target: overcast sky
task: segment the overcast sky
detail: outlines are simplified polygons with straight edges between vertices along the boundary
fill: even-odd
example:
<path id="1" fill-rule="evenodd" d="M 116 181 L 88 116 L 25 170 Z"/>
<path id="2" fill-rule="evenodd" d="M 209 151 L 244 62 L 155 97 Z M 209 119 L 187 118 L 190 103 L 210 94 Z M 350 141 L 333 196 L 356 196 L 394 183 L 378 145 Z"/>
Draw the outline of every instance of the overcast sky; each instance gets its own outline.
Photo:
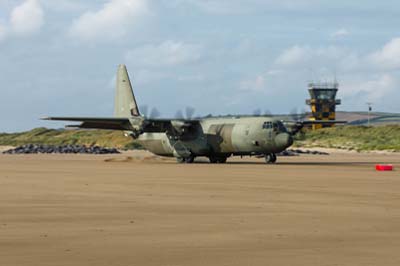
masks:
<path id="1" fill-rule="evenodd" d="M 131 76 L 137 100 L 140 105 L 156 106 L 164 117 L 169 117 L 189 105 L 195 107 L 197 115 L 250 113 L 259 108 L 276 113 L 287 113 L 295 107 L 302 109 L 308 96 L 307 85 L 309 81 L 333 80 L 336 75 L 340 85 L 341 110 L 366 110 L 366 102 L 373 102 L 376 111 L 400 112 L 400 2 L 396 0 L 375 1 L 365 0 L 352 1 L 342 0 L 133 0 L 0 0 L 0 132 L 18 131 L 40 126 L 60 127 L 64 124 L 39 121 L 39 117 L 50 115 L 87 116 L 112 116 L 115 73 L 118 63 L 126 64 Z"/>

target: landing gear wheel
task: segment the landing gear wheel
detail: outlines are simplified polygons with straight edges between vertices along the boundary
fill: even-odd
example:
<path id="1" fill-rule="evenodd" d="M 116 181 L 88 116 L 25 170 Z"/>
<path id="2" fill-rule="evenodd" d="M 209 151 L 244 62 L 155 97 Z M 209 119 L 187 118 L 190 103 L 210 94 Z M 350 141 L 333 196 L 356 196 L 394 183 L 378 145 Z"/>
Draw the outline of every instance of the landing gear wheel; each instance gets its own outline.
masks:
<path id="1" fill-rule="evenodd" d="M 270 154 L 266 154 L 265 156 L 265 160 L 267 164 L 271 164 L 276 163 L 277 159 L 277 158 L 276 154 L 272 153 Z"/>
<path id="2" fill-rule="evenodd" d="M 211 163 L 213 164 L 218 163 L 218 158 L 216 157 L 209 157 L 210 164 Z"/>
<path id="3" fill-rule="evenodd" d="M 226 163 L 227 159 L 227 157 L 220 157 L 222 158 L 218 158 L 218 163 Z"/>
<path id="4" fill-rule="evenodd" d="M 211 156 L 210 158 L 209 156 L 210 163 L 214 164 L 217 163 L 226 163 L 227 159 L 227 157 L 217 157 Z"/>
<path id="5" fill-rule="evenodd" d="M 176 158 L 177 162 L 180 163 L 186 163 L 190 164 L 194 162 L 195 158 L 195 156 L 190 156 L 188 157 L 184 157 L 186 158 L 180 157 Z"/>
<path id="6" fill-rule="evenodd" d="M 194 162 L 195 157 L 193 156 L 189 156 L 191 157 L 188 157 L 184 159 L 185 163 L 186 163 L 190 164 Z"/>
<path id="7" fill-rule="evenodd" d="M 276 153 L 275 155 L 273 152 L 272 157 L 272 163 L 276 163 L 277 159 Z"/>
<path id="8" fill-rule="evenodd" d="M 178 164 L 179 163 L 184 163 L 185 162 L 185 158 L 179 157 L 176 158 Z"/>

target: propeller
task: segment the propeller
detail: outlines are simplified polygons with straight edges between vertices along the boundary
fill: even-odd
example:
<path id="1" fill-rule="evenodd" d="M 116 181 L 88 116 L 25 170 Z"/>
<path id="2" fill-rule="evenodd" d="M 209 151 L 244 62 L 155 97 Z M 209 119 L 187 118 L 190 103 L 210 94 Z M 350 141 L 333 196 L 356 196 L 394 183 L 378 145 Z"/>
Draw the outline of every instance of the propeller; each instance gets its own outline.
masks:
<path id="1" fill-rule="evenodd" d="M 262 110 L 259 108 L 258 108 L 254 110 L 253 113 L 254 116 L 261 116 Z"/>
<path id="2" fill-rule="evenodd" d="M 158 110 L 157 108 L 153 107 L 150 112 L 150 113 L 149 117 L 153 119 L 159 118 L 161 114 Z"/>
<path id="3" fill-rule="evenodd" d="M 291 117 L 293 121 L 303 121 L 307 116 L 306 110 L 303 108 L 300 113 L 299 113 L 297 108 L 293 108 L 290 113 L 290 117 Z"/>
<path id="4" fill-rule="evenodd" d="M 273 116 L 272 113 L 269 109 L 265 109 L 264 114 L 264 116 L 270 117 Z"/>
<path id="5" fill-rule="evenodd" d="M 161 114 L 158 110 L 158 109 L 154 107 L 149 110 L 149 107 L 146 105 L 142 105 L 144 106 L 140 106 L 140 111 L 143 116 L 147 118 L 154 119 L 158 118 L 162 115 Z"/>
<path id="6" fill-rule="evenodd" d="M 174 117 L 178 119 L 184 119 L 184 115 L 182 111 L 183 110 L 178 110 L 175 114 L 175 116 Z"/>
<path id="7" fill-rule="evenodd" d="M 191 120 L 193 117 L 195 113 L 195 108 L 189 106 L 185 108 L 185 112 L 181 111 L 183 110 L 178 110 L 175 114 L 175 118 L 180 119 L 184 119 Z"/>
<path id="8" fill-rule="evenodd" d="M 185 108 L 185 112 L 187 120 L 188 119 L 192 119 L 195 112 L 195 109 L 192 107 L 189 106 Z"/>
<path id="9" fill-rule="evenodd" d="M 148 106 L 146 105 L 142 105 L 144 106 L 140 106 L 139 109 L 140 113 L 144 116 L 147 117 L 148 113 Z"/>
<path id="10" fill-rule="evenodd" d="M 258 108 L 254 110 L 253 113 L 254 116 L 268 116 L 266 117 L 272 116 L 272 114 L 269 109 L 265 109 L 263 113 L 261 109 L 262 108 Z"/>
<path id="11" fill-rule="evenodd" d="M 283 122 L 291 129 L 290 132 L 292 135 L 296 135 L 298 133 L 303 129 L 304 125 L 304 120 L 307 116 L 306 110 L 303 108 L 299 114 L 298 109 L 296 107 L 292 109 L 289 115 L 291 117 L 291 121 L 289 121 Z"/>

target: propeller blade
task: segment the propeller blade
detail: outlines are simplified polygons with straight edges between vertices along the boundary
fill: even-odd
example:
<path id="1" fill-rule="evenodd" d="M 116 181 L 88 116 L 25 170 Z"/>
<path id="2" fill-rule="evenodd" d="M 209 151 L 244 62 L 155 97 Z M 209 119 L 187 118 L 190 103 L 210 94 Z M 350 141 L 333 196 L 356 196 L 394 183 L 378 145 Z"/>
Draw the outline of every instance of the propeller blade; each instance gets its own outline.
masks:
<path id="1" fill-rule="evenodd" d="M 185 111 L 186 117 L 186 119 L 190 119 L 188 120 L 192 119 L 193 116 L 195 112 L 195 109 L 192 107 L 186 107 Z"/>
<path id="2" fill-rule="evenodd" d="M 308 115 L 306 110 L 303 108 L 302 108 L 300 116 L 300 120 L 302 121 L 306 119 Z"/>
<path id="3" fill-rule="evenodd" d="M 178 119 L 184 119 L 184 116 L 182 111 L 180 110 L 178 110 L 175 114 L 175 118 Z"/>
<path id="4" fill-rule="evenodd" d="M 160 117 L 161 114 L 160 113 L 156 108 L 152 108 L 150 114 L 150 118 L 155 119 L 159 117 Z"/>
<path id="5" fill-rule="evenodd" d="M 141 114 L 145 117 L 147 117 L 148 113 L 148 107 L 147 105 L 143 105 L 142 107 L 141 105 L 139 109 Z"/>
<path id="6" fill-rule="evenodd" d="M 254 110 L 253 113 L 254 116 L 261 116 L 262 110 L 259 108 L 258 108 Z"/>
<path id="7" fill-rule="evenodd" d="M 298 110 L 296 106 L 295 108 L 293 108 L 290 112 L 290 116 L 293 121 L 298 121 L 299 119 L 298 114 Z"/>
<path id="8" fill-rule="evenodd" d="M 270 110 L 269 109 L 265 109 L 264 114 L 265 116 L 270 117 L 272 116 L 272 114 Z"/>
<path id="9" fill-rule="evenodd" d="M 302 121 L 307 117 L 307 113 L 305 109 L 303 108 L 301 111 L 301 113 L 298 112 L 298 108 L 293 108 L 290 113 L 290 117 L 291 117 L 293 121 Z"/>
<path id="10" fill-rule="evenodd" d="M 304 122 L 295 121 L 291 120 L 293 121 L 283 121 L 283 122 L 286 128 L 287 127 L 290 134 L 295 135 L 299 132 L 301 131 L 301 130 L 304 126 Z"/>

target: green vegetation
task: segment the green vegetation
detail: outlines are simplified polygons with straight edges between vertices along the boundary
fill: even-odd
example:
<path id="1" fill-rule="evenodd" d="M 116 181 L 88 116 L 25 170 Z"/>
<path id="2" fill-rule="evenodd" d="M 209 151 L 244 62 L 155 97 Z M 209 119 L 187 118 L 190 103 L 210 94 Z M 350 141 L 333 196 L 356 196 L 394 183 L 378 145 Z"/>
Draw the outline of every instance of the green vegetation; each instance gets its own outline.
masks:
<path id="1" fill-rule="evenodd" d="M 329 128 L 313 131 L 306 131 L 305 134 L 299 136 L 298 140 L 295 144 L 296 146 L 333 148 L 362 151 L 381 150 L 400 151 L 400 125 L 389 125 L 385 126 L 370 127 L 362 126 L 340 126 L 333 128 Z"/>
<path id="2" fill-rule="evenodd" d="M 70 144 L 93 146 L 91 145 L 96 145 L 104 147 L 113 147 L 121 149 L 133 149 L 141 147 L 130 138 L 124 136 L 123 132 L 117 131 L 95 130 L 59 130 L 43 128 L 37 128 L 27 132 L 17 133 L 10 133 L 12 134 L 4 133 L 0 134 L 0 145 L 4 145 L 17 146 L 27 144 L 65 145 Z"/>
<path id="3" fill-rule="evenodd" d="M 299 134 L 295 143 L 296 147 L 318 147 L 333 148 L 362 151 L 377 150 L 381 150 L 400 151 L 400 125 L 393 125 L 391 126 L 365 127 L 366 126 L 343 126 L 332 128 L 328 128 L 315 131 L 306 131 L 305 134 Z M 27 132 L 17 133 L 6 133 L 0 134 L 0 145 L 4 145 L 17 146 L 27 144 L 63 145 L 70 144 L 85 145 L 89 146 L 93 145 L 97 145 L 105 147 L 115 147 L 121 149 L 141 149 L 140 145 L 134 142 L 132 138 L 125 137 L 123 132 L 117 131 L 95 130 L 59 130 L 42 128 L 38 128 Z"/>

